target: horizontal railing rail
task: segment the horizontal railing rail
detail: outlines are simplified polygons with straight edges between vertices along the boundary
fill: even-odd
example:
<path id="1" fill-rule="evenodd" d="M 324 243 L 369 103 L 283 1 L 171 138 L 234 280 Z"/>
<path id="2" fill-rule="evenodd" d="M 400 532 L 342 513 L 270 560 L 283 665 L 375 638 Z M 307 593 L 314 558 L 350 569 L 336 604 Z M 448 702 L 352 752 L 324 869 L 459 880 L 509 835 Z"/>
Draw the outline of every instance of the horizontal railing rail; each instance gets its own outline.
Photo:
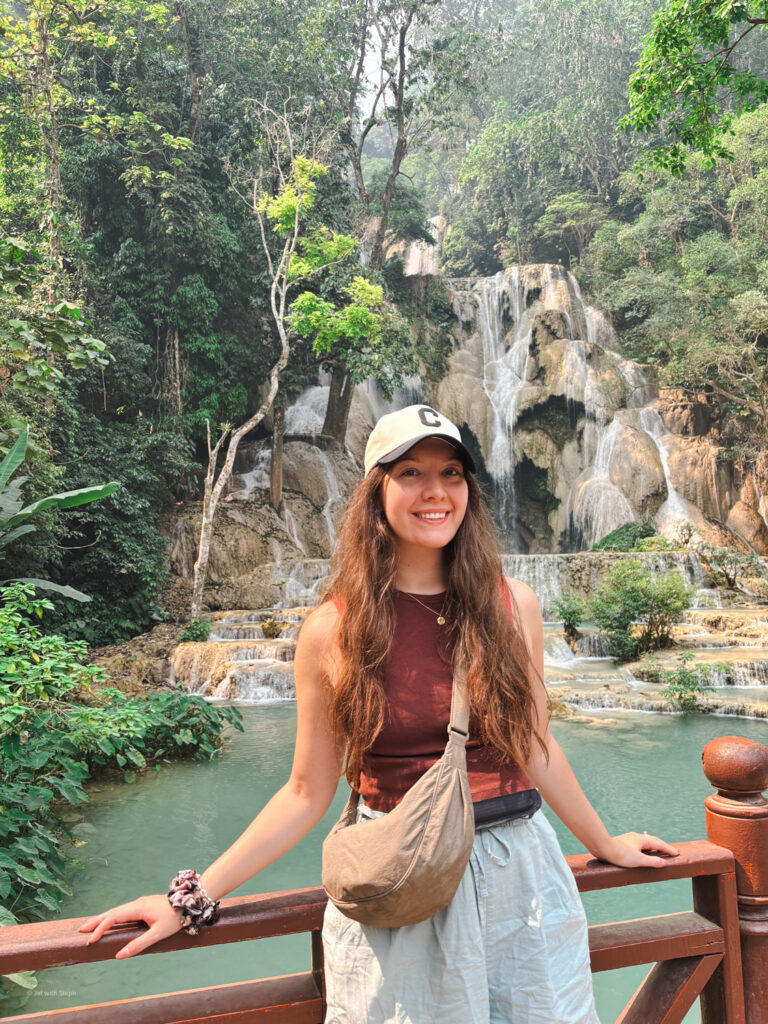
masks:
<path id="1" fill-rule="evenodd" d="M 592 970 L 599 971 L 640 964 L 656 965 L 619 1019 L 624 1024 L 674 1024 L 700 995 L 707 1024 L 743 1024 L 744 1017 L 733 853 L 705 841 L 679 843 L 680 855 L 660 869 L 627 869 L 598 862 L 587 855 L 567 858 L 581 893 L 689 877 L 693 886 L 693 909 L 686 912 L 589 927 Z M 5 1024 L 43 1022 L 96 1024 L 107 1019 L 115 1024 L 180 1024 L 184 1021 L 234 1023 L 269 1020 L 270 1024 L 321 1024 L 324 1015 L 321 929 L 326 896 L 321 887 L 222 900 L 222 914 L 217 924 L 192 937 L 182 931 L 151 946 L 142 955 L 304 932 L 311 934 L 312 969 L 305 973 L 1 1018 Z M 85 917 L 0 928 L 0 974 L 107 960 L 146 929 L 143 924 L 122 924 L 109 929 L 97 943 L 87 944 L 88 934 L 77 931 Z"/>

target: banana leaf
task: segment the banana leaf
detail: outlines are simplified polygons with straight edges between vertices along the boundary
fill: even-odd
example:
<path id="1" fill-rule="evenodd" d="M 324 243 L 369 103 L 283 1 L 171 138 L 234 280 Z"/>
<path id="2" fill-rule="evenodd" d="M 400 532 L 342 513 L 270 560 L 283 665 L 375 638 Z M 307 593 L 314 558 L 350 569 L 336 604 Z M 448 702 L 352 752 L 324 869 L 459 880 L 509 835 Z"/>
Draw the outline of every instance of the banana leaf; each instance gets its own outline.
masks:
<path id="1" fill-rule="evenodd" d="M 113 481 L 103 485 L 94 486 L 49 496 L 38 500 L 27 506 L 11 517 L 4 524 L 6 528 L 12 527 L 30 516 L 50 507 L 65 508 L 75 507 L 113 494 L 119 485 L 119 481 Z"/>
<path id="2" fill-rule="evenodd" d="M 18 578 L 0 581 L 0 585 L 16 582 L 27 584 L 31 584 L 40 589 L 53 591 L 60 594 L 65 597 L 84 602 L 91 602 L 91 597 L 71 587 L 64 585 L 59 585 L 49 581 L 32 578 Z"/>
<path id="3" fill-rule="evenodd" d="M 24 460 L 28 440 L 29 426 L 27 425 L 25 429 L 20 434 L 7 454 L 0 465 L 0 490 L 2 490 L 10 477 L 15 470 Z"/>

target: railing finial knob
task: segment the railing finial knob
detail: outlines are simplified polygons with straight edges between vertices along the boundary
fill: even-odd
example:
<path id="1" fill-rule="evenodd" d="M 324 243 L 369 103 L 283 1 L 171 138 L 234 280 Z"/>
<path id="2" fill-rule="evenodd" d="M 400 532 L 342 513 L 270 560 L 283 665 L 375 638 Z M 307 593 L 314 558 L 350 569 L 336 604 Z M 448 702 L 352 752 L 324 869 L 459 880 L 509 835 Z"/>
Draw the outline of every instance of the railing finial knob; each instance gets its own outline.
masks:
<path id="1" fill-rule="evenodd" d="M 702 765 L 705 776 L 721 795 L 743 800 L 751 796 L 759 798 L 763 791 L 768 788 L 768 747 L 758 742 L 741 737 L 727 736 L 714 739 L 707 743 L 702 752 Z"/>

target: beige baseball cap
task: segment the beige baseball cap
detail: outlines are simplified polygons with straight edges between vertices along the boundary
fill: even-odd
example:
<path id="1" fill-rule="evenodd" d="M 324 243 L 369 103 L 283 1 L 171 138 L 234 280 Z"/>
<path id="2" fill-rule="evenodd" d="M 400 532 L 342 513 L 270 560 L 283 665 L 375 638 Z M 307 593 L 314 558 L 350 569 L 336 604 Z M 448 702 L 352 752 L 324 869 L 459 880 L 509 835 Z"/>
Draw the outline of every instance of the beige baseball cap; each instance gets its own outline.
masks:
<path id="1" fill-rule="evenodd" d="M 434 437 L 446 440 L 455 446 L 467 468 L 472 472 L 476 472 L 474 460 L 462 441 L 459 429 L 445 416 L 426 405 L 412 405 L 398 411 L 384 415 L 378 420 L 367 441 L 364 460 L 364 468 L 366 476 L 375 465 L 393 462 L 420 441 Z"/>

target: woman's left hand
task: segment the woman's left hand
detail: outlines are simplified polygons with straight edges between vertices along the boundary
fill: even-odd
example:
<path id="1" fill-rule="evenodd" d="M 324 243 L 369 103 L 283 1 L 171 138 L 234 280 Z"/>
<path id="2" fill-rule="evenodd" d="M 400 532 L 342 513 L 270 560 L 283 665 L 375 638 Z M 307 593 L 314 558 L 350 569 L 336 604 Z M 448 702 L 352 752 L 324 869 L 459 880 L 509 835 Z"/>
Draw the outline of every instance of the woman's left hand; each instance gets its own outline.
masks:
<path id="1" fill-rule="evenodd" d="M 611 838 L 609 843 L 597 855 L 600 859 L 619 866 L 631 868 L 638 867 L 662 867 L 666 865 L 669 857 L 679 856 L 679 850 L 655 836 L 645 833 L 630 832 L 619 836 Z M 654 856 L 643 851 L 660 852 L 669 855 L 666 857 Z"/>

